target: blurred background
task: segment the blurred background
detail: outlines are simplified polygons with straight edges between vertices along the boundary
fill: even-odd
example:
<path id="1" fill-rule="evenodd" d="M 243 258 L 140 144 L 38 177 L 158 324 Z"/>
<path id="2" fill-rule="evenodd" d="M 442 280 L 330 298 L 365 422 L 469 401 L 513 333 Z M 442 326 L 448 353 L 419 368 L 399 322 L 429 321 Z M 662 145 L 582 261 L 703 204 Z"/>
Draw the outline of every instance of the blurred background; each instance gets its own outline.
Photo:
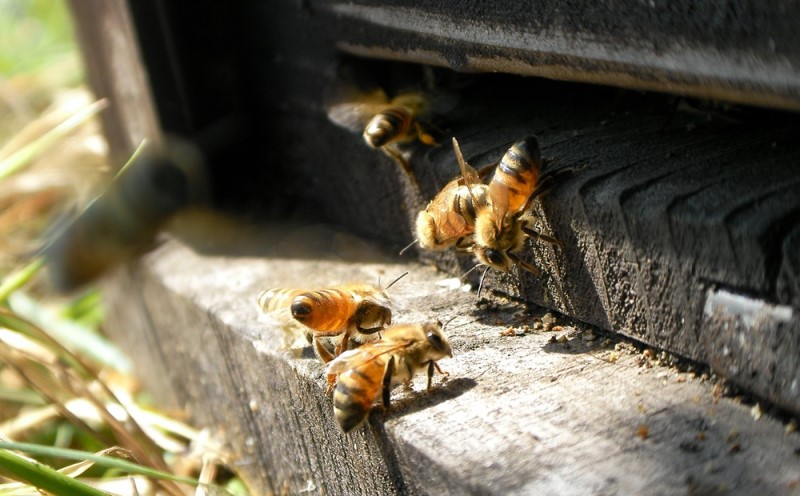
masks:
<path id="1" fill-rule="evenodd" d="M 38 494 L 37 489 L 57 494 L 202 494 L 211 489 L 203 484 L 225 479 L 228 488 L 215 487 L 223 493 L 246 493 L 239 481 L 217 467 L 224 455 L 208 434 L 181 423 L 179 411 L 165 415 L 148 408 L 148 395 L 138 389 L 129 360 L 102 334 L 103 308 L 99 290 L 90 287 L 64 297 L 52 291 L 42 269 L 41 252 L 50 231 L 63 225 L 101 192 L 113 177 L 107 158 L 107 145 L 96 117 L 107 104 L 96 100 L 87 88 L 68 6 L 60 0 L 0 0 L 0 281 L 0 494 Z"/>

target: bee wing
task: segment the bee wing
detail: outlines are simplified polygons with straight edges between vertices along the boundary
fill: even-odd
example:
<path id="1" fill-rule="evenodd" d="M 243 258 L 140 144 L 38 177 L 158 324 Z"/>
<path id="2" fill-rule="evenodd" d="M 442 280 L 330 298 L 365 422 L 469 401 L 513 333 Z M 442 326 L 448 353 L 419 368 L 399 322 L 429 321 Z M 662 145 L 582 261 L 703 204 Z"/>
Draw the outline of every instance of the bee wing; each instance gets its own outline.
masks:
<path id="1" fill-rule="evenodd" d="M 453 137 L 452 142 L 455 154 L 458 162 L 462 180 L 464 185 L 470 186 L 479 182 L 478 174 L 473 167 L 466 163 L 463 157 L 459 144 L 455 137 Z"/>
<path id="2" fill-rule="evenodd" d="M 498 228 L 498 230 L 502 228 L 502 224 L 508 212 L 509 198 L 508 187 L 496 181 L 492 181 L 489 185 L 487 194 L 492 211 L 492 215 Z"/>
<path id="3" fill-rule="evenodd" d="M 258 317 L 258 321 L 269 328 L 278 329 L 281 331 L 281 344 L 284 349 L 291 350 L 299 354 L 299 351 L 309 345 L 307 335 L 308 329 L 293 318 L 288 307 L 270 311 L 266 311 L 259 306 L 261 310 Z"/>
<path id="4" fill-rule="evenodd" d="M 374 360 L 383 355 L 394 352 L 409 346 L 410 342 L 393 343 L 376 342 L 365 344 L 356 349 L 345 351 L 327 364 L 326 371 L 327 374 L 339 374 Z"/>
<path id="5" fill-rule="evenodd" d="M 330 121 L 339 126 L 354 132 L 361 133 L 372 118 L 387 107 L 386 103 L 380 104 L 353 102 L 334 104 L 328 108 L 327 114 Z"/>
<path id="6" fill-rule="evenodd" d="M 363 132 L 364 128 L 371 118 L 389 106 L 389 99 L 384 90 L 378 87 L 368 91 L 360 90 L 352 85 L 344 85 L 328 91 L 325 97 L 325 104 L 329 120 L 343 128 L 358 132 Z"/>

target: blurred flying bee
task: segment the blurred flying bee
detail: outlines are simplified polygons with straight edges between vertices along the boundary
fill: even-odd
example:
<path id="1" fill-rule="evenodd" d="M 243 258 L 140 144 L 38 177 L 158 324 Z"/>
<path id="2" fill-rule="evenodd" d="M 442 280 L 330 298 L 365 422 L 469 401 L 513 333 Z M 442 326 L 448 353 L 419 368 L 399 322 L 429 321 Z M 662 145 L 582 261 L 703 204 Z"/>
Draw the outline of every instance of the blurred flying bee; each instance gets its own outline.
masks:
<path id="1" fill-rule="evenodd" d="M 392 323 L 392 312 L 389 298 L 385 290 L 369 284 L 357 283 L 351 283 L 318 290 L 277 288 L 264 291 L 258 297 L 259 306 L 265 312 L 272 312 L 288 308 L 292 318 L 310 331 L 315 352 L 325 364 L 350 347 L 351 340 L 358 344 L 378 339 L 377 333 Z M 339 338 L 332 354 L 323 342 L 323 338 Z"/>
<path id="2" fill-rule="evenodd" d="M 434 370 L 444 374 L 435 361 L 448 356 L 452 357 L 452 350 L 439 322 L 430 322 L 417 325 L 404 325 L 387 328 L 379 341 L 366 344 L 356 349 L 345 352 L 329 363 L 327 367 L 328 374 L 338 376 L 333 398 L 334 412 L 337 423 L 346 434 L 362 423 L 367 417 L 375 401 L 381 394 L 383 407 L 388 410 L 390 403 L 390 392 L 393 387 L 400 384 L 409 385 L 414 375 L 423 369 L 427 370 L 427 389 L 430 391 Z"/>
<path id="3" fill-rule="evenodd" d="M 526 237 L 532 237 L 561 246 L 561 242 L 552 237 L 541 234 L 532 229 L 535 217 L 528 211 L 533 200 L 547 188 L 551 186 L 554 178 L 565 170 L 555 172 L 543 171 L 543 162 L 537 139 L 532 136 L 516 143 L 506 152 L 497 165 L 493 176 L 488 185 L 487 200 L 476 214 L 473 252 L 480 263 L 503 272 L 509 272 L 515 263 L 534 274 L 539 274 L 539 269 L 523 260 L 517 255 L 523 248 Z"/>
<path id="4" fill-rule="evenodd" d="M 453 146 L 461 174 L 446 185 L 416 217 L 416 234 L 420 247 L 424 249 L 442 250 L 454 245 L 459 250 L 468 250 L 473 243 L 477 211 L 486 203 L 488 186 L 481 183 L 479 173 L 464 161 L 457 139 L 452 138 Z"/>
<path id="5" fill-rule="evenodd" d="M 422 92 L 412 91 L 401 93 L 390 99 L 383 89 L 378 88 L 370 92 L 358 94 L 350 90 L 347 100 L 329 104 L 327 112 L 329 119 L 334 123 L 349 130 L 362 133 L 364 139 L 369 146 L 382 150 L 386 155 L 395 160 L 409 177 L 416 182 L 415 176 L 410 166 L 404 147 L 418 141 L 428 146 L 436 145 L 435 139 L 423 129 L 419 119 L 426 117 L 431 111 L 431 101 Z"/>
<path id="6" fill-rule="evenodd" d="M 69 291 L 89 283 L 111 268 L 139 256 L 155 246 L 157 234 L 175 217 L 193 206 L 205 204 L 209 197 L 208 172 L 204 154 L 195 143 L 174 137 L 169 139 L 160 147 L 145 150 L 130 160 L 104 192 L 65 226 L 55 230 L 43 250 L 54 286 L 63 291 Z"/>

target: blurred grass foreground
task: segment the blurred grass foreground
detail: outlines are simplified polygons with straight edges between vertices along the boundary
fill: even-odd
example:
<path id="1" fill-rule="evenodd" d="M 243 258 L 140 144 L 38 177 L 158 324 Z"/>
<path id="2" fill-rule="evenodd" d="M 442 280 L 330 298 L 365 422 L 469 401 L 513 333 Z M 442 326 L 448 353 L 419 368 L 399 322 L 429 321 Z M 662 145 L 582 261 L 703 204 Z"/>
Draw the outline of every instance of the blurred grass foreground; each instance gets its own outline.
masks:
<path id="1" fill-rule="evenodd" d="M 109 102 L 97 102 L 85 86 L 81 61 L 73 39 L 71 19 L 66 4 L 60 0 L 0 0 L 0 494 L 171 494 L 246 494 L 245 488 L 224 466 L 230 463 L 218 441 L 208 432 L 198 430 L 146 406 L 145 395 L 138 389 L 129 359 L 102 335 L 102 299 L 95 288 L 67 298 L 53 294 L 43 276 L 40 255 L 48 227 L 84 207 L 112 178 L 106 158 L 106 144 L 95 117 Z"/>

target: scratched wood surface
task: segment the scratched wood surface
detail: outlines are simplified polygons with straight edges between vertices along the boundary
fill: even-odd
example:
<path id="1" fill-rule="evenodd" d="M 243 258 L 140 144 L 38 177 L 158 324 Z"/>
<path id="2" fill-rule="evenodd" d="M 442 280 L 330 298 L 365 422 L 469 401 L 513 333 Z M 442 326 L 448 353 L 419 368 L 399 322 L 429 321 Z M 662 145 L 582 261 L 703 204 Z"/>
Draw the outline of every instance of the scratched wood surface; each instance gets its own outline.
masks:
<path id="1" fill-rule="evenodd" d="M 248 238 L 237 228 L 235 256 L 223 246 L 193 248 L 171 240 L 108 282 L 105 293 L 114 304 L 108 329 L 131 352 L 147 385 L 161 398 L 187 410 L 195 421 L 223 435 L 236 456 L 235 464 L 259 494 L 696 494 L 796 494 L 800 491 L 799 434 L 785 432 L 784 422 L 734 398 L 720 396 L 720 389 L 701 370 L 666 366 L 658 353 L 645 352 L 602 332 L 553 314 L 555 328 L 539 326 L 547 310 L 504 300 L 482 304 L 459 281 L 425 266 L 393 259 L 344 233 L 313 227 Z M 435 318 L 446 322 L 455 357 L 439 362 L 449 377 L 436 376 L 434 391 L 426 395 L 422 376 L 411 391 L 395 389 L 393 409 L 385 416 L 373 413 L 368 424 L 345 436 L 334 424 L 331 401 L 325 394 L 324 368 L 307 348 L 299 358 L 281 349 L 282 331 L 261 318 L 254 302 L 259 292 L 270 286 L 319 285 L 356 280 L 384 282 L 407 270 L 409 275 L 389 290 L 397 305 L 395 322 L 418 322 Z M 217 223 L 215 230 L 225 238 L 226 230 Z"/>

